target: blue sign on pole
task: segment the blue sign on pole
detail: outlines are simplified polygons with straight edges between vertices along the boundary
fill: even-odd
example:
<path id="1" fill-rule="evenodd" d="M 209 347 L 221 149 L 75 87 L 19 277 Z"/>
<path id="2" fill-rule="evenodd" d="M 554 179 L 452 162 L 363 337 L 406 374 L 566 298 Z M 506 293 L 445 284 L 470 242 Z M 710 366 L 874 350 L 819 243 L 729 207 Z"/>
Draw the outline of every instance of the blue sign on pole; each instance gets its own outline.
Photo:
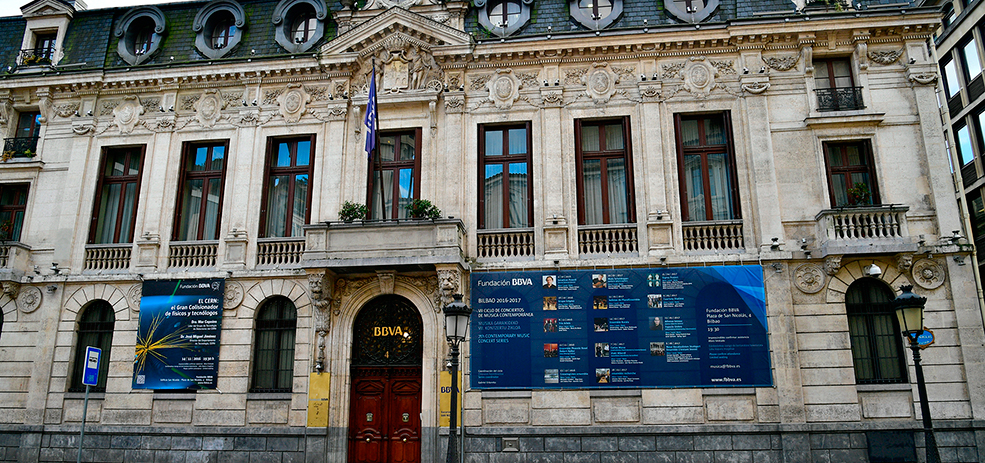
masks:
<path id="1" fill-rule="evenodd" d="M 101 349 L 96 347 L 88 346 L 85 353 L 82 385 L 96 386 L 98 381 L 99 371 L 99 366 L 101 354 Z"/>
<path id="2" fill-rule="evenodd" d="M 691 387 L 741 386 L 772 386 L 763 273 L 761 265 L 670 268 L 571 270 L 473 273 L 472 283 L 471 385 L 479 389 Z"/>

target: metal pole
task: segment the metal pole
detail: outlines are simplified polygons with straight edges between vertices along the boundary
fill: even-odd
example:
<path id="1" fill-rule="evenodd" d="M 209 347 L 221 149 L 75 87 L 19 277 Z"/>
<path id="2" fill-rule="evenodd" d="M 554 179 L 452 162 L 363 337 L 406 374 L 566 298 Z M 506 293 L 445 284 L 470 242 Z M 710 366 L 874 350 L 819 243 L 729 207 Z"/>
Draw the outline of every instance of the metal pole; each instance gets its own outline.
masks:
<path id="1" fill-rule="evenodd" d="M 920 350 L 916 335 L 908 335 L 914 361 L 917 383 L 924 429 L 926 457 L 926 463 L 940 463 L 941 461 L 933 428 L 924 376 L 922 368 Z"/>
<path id="2" fill-rule="evenodd" d="M 458 463 L 459 459 L 458 457 L 457 418 L 457 376 L 459 364 L 459 349 L 457 343 L 451 342 L 451 385 L 450 414 L 448 447 L 446 463 Z"/>
<path id="3" fill-rule="evenodd" d="M 80 433 L 79 449 L 78 450 L 77 463 L 81 463 L 82 459 L 82 451 L 84 435 L 84 431 L 87 413 L 87 408 L 89 396 L 90 386 L 86 384 L 86 389 L 85 393 L 84 402 L 82 422 Z"/>

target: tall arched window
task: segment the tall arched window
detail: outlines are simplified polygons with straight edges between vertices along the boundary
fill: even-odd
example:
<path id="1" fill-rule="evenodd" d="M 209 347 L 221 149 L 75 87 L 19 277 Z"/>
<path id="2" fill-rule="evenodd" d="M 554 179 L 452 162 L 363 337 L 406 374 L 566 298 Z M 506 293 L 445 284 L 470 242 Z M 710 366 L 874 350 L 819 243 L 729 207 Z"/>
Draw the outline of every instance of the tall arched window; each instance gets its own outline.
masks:
<path id="1" fill-rule="evenodd" d="M 885 283 L 874 278 L 863 278 L 854 282 L 848 289 L 845 299 L 856 379 L 858 384 L 885 383 L 899 383 L 906 382 L 906 368 L 898 323 L 893 307 L 894 293 Z"/>
<path id="2" fill-rule="evenodd" d="M 84 368 L 86 347 L 92 346 L 101 349 L 101 357 L 97 385 L 90 390 L 94 392 L 105 392 L 107 377 L 115 318 L 113 307 L 107 301 L 97 300 L 90 303 L 83 311 L 78 323 L 77 335 L 70 391 L 78 392 L 85 391 L 85 387 L 82 383 L 82 376 Z"/>
<path id="3" fill-rule="evenodd" d="M 264 303 L 258 312 L 255 331 L 252 384 L 249 392 L 291 392 L 293 383 L 293 371 L 297 315 L 295 305 L 287 297 L 277 296 Z"/>

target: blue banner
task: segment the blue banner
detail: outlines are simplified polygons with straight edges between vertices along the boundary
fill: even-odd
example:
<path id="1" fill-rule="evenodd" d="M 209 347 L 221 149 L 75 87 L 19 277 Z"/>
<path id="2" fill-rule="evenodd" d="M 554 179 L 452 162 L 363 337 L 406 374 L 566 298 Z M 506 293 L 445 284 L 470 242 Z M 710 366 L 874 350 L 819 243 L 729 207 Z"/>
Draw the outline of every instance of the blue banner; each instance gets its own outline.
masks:
<path id="1" fill-rule="evenodd" d="M 691 387 L 733 386 L 738 387 L 772 386 L 762 266 L 755 265 L 681 268 L 472 273 L 471 387 L 479 389 Z"/>
<path id="2" fill-rule="evenodd" d="M 134 365 L 133 389 L 215 389 L 218 371 L 219 346 L 224 295 L 224 279 L 209 279 L 207 280 L 145 281 L 142 288 Z"/>

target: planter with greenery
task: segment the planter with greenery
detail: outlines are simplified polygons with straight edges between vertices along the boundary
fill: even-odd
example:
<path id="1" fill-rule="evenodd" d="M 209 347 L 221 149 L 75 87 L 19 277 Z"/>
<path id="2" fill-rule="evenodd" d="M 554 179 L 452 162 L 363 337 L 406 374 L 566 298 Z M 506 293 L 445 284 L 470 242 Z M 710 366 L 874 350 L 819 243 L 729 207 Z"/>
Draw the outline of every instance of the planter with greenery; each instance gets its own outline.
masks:
<path id="1" fill-rule="evenodd" d="M 871 205 L 871 193 L 866 183 L 858 182 L 852 187 L 847 190 L 849 202 L 849 204 L 858 206 L 863 205 Z"/>
<path id="2" fill-rule="evenodd" d="M 411 217 L 417 219 L 428 219 L 432 220 L 441 218 L 442 214 L 440 209 L 435 206 L 428 200 L 415 199 L 405 206 L 409 212 Z"/>
<path id="3" fill-rule="evenodd" d="M 339 218 L 341 221 L 349 223 L 355 220 L 367 220 L 369 211 L 366 205 L 349 201 L 345 201 L 339 213 Z"/>

